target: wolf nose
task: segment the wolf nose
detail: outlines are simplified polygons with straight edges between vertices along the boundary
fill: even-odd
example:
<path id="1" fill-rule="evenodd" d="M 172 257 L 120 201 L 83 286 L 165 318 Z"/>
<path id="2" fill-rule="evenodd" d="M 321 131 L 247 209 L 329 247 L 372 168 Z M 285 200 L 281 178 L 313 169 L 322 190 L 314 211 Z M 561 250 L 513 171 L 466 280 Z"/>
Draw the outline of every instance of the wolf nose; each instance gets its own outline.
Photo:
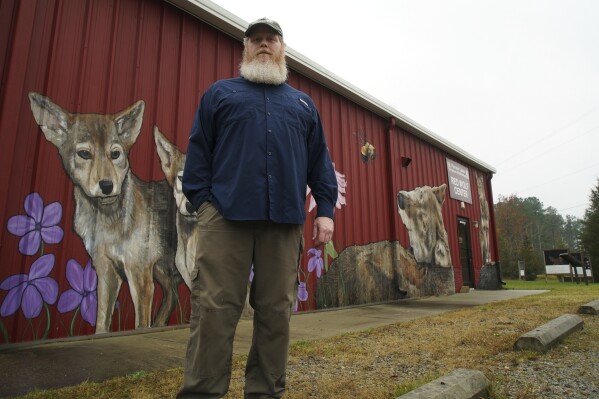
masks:
<path id="1" fill-rule="evenodd" d="M 99 183 L 99 185 L 103 194 L 106 195 L 110 194 L 113 190 L 113 184 L 111 181 L 107 180 L 101 180 Z"/>
<path id="2" fill-rule="evenodd" d="M 189 214 L 191 214 L 195 212 L 195 209 L 194 209 L 192 204 L 188 201 L 186 201 L 185 204 L 186 209 Z"/>

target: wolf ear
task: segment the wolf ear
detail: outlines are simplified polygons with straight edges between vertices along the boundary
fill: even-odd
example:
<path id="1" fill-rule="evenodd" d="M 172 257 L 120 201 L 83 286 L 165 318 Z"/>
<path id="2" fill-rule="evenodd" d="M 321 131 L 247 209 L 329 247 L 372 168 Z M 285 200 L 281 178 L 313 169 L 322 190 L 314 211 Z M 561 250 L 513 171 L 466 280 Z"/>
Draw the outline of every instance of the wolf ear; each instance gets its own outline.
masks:
<path id="1" fill-rule="evenodd" d="M 433 188 L 433 192 L 439 203 L 440 204 L 442 205 L 444 203 L 446 188 L 447 187 L 446 184 L 441 184 L 443 185 Z"/>
<path id="2" fill-rule="evenodd" d="M 159 130 L 157 126 L 154 126 L 153 132 L 162 169 L 170 185 L 173 186 L 178 172 L 174 164 L 174 159 L 180 155 L 179 151 Z"/>
<path id="3" fill-rule="evenodd" d="M 404 191 L 400 191 L 397 196 L 397 202 L 398 208 L 404 210 L 406 207 L 406 197 L 404 193 Z"/>
<path id="4" fill-rule="evenodd" d="M 48 98 L 34 92 L 29 92 L 30 105 L 34 118 L 46 137 L 46 139 L 59 148 L 66 140 L 68 135 L 68 121 L 70 114 L 54 103 Z"/>
<path id="5" fill-rule="evenodd" d="M 117 114 L 113 115 L 113 118 L 115 122 L 119 136 L 120 136 L 126 145 L 127 143 L 130 148 L 135 142 L 140 132 L 143 119 L 143 116 L 145 105 L 144 101 L 140 100 L 131 106 Z"/>

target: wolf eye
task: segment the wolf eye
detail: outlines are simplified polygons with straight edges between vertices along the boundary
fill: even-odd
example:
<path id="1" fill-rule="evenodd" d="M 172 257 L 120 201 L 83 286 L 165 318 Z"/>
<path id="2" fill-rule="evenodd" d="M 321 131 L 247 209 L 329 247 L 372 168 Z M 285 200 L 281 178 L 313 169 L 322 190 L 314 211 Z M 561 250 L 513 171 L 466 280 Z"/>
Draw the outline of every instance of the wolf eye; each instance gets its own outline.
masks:
<path id="1" fill-rule="evenodd" d="M 119 158 L 121 154 L 121 152 L 117 150 L 113 150 L 110 155 L 111 157 L 111 159 L 115 160 Z"/>
<path id="2" fill-rule="evenodd" d="M 86 150 L 81 150 L 77 152 L 77 155 L 81 158 L 85 160 L 89 160 L 92 157 L 90 152 Z"/>

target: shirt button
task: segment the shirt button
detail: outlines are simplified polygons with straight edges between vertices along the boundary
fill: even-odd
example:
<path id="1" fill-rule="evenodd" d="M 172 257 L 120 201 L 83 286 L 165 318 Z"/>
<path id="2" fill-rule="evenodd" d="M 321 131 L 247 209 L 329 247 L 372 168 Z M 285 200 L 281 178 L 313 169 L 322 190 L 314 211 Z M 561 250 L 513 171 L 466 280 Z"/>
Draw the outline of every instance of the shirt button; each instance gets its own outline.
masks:
<path id="1" fill-rule="evenodd" d="M 267 132 L 272 133 L 272 130 L 270 129 L 267 130 L 269 131 Z"/>
<path id="2" fill-rule="evenodd" d="M 268 177 L 268 179 L 272 179 L 272 175 L 269 174 Z"/>
<path id="3" fill-rule="evenodd" d="M 270 116 L 271 115 L 270 112 L 267 112 L 267 115 Z"/>
<path id="4" fill-rule="evenodd" d="M 269 156 L 273 154 L 272 153 L 271 151 L 268 151 L 268 154 Z"/>
<path id="5" fill-rule="evenodd" d="M 269 97 L 266 97 L 266 100 L 269 101 Z"/>

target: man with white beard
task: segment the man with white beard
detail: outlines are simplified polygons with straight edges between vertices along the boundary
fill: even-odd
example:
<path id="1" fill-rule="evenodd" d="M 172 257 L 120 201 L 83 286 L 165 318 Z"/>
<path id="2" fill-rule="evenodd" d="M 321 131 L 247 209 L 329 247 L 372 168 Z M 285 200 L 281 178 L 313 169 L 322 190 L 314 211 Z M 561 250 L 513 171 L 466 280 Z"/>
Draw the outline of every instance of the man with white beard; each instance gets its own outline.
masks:
<path id="1" fill-rule="evenodd" d="M 250 268 L 254 265 L 254 275 L 250 291 L 250 303 L 254 309 L 254 327 L 252 344 L 246 365 L 244 394 L 245 398 L 280 398 L 284 392 L 289 339 L 289 323 L 297 293 L 299 264 L 303 249 L 306 185 L 310 187 L 317 204 L 313 235 L 314 247 L 330 241 L 334 228 L 333 218 L 337 194 L 337 183 L 319 115 L 310 97 L 286 84 L 287 70 L 282 30 L 277 22 L 263 18 L 250 24 L 245 33 L 243 60 L 240 66 L 240 77 L 215 82 L 203 95 L 191 130 L 183 179 L 183 191 L 197 213 L 200 234 L 195 269 L 192 273 L 190 335 L 186 357 L 184 379 L 178 398 L 221 398 L 229 389 L 234 332 L 244 305 Z"/>

